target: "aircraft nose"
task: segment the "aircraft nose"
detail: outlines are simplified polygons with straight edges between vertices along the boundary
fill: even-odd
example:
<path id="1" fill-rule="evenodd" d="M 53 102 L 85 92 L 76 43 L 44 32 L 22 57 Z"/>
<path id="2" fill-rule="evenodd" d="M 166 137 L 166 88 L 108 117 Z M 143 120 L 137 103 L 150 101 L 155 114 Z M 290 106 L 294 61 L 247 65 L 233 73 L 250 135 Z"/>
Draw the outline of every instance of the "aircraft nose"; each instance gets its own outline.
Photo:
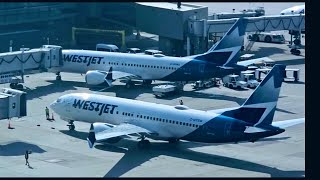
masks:
<path id="1" fill-rule="evenodd" d="M 57 113 L 57 103 L 58 105 L 57 101 L 54 101 L 54 102 L 49 105 L 49 106 L 53 111 Z"/>

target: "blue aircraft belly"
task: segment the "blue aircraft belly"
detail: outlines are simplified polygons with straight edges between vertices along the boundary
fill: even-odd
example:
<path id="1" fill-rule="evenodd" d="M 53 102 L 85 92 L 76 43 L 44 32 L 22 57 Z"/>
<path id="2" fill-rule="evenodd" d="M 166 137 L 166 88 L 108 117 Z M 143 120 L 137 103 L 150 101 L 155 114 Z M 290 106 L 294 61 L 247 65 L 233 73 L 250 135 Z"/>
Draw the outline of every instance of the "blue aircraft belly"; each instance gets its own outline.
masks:
<path id="1" fill-rule="evenodd" d="M 246 126 L 252 126 L 253 124 L 236 119 L 226 116 L 220 115 L 210 120 L 204 124 L 194 131 L 185 136 L 180 139 L 182 139 L 190 141 L 210 143 L 226 143 L 231 142 L 250 141 L 255 140 L 266 137 L 272 136 L 284 132 L 284 129 L 275 128 L 270 126 L 267 131 L 263 132 L 251 133 L 245 133 Z"/>
<path id="2" fill-rule="evenodd" d="M 216 63 L 207 62 L 199 60 L 191 60 L 191 61 L 182 66 L 178 69 L 177 70 L 161 79 L 161 80 L 170 81 L 194 81 L 207 79 L 215 77 L 221 78 L 229 74 L 235 73 L 235 71 L 238 72 L 237 70 L 233 69 L 227 70 L 229 69 L 222 69 L 218 67 Z"/>

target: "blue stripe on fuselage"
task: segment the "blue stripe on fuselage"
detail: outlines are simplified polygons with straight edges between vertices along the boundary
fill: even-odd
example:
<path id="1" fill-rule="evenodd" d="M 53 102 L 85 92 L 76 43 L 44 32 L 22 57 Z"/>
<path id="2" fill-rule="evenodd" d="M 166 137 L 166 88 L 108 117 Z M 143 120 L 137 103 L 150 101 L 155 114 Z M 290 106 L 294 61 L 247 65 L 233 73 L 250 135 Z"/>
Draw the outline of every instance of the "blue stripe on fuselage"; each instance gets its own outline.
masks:
<path id="1" fill-rule="evenodd" d="M 209 143 L 226 143 L 231 142 L 248 141 L 266 137 L 278 134 L 283 132 L 284 130 L 277 128 L 270 128 L 270 130 L 264 132 L 254 133 L 244 133 L 246 126 L 251 126 L 254 124 L 249 123 L 236 119 L 226 116 L 220 115 L 210 120 L 192 132 L 181 138 L 180 139 L 191 141 Z"/>
<path id="2" fill-rule="evenodd" d="M 232 70 L 227 70 L 219 68 L 217 64 L 205 61 L 200 60 L 196 60 L 194 59 L 185 64 L 172 73 L 159 80 L 172 81 L 194 81 L 207 79 L 215 77 L 223 77 L 228 74 L 232 73 Z"/>

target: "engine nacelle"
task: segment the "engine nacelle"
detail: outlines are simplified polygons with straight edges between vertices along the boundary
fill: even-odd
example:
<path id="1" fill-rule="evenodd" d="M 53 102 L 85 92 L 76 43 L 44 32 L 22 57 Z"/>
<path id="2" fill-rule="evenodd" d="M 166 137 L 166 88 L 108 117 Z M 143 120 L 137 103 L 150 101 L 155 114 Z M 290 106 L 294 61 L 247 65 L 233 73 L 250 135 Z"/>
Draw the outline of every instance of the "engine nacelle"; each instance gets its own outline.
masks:
<path id="1" fill-rule="evenodd" d="M 111 82 L 113 81 L 105 79 L 107 78 L 108 72 L 94 70 L 92 71 L 88 71 L 85 76 L 85 80 L 88 85 L 102 85 L 111 86 Z"/>

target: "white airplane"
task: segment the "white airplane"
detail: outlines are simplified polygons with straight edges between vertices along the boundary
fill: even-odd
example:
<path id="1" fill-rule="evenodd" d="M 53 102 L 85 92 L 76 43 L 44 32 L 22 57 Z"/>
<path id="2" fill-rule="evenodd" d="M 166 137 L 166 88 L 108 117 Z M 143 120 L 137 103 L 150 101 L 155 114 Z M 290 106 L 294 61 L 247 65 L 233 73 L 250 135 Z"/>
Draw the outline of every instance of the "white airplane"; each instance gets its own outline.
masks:
<path id="1" fill-rule="evenodd" d="M 238 68 L 242 70 L 246 68 L 240 64 L 245 62 L 236 63 L 239 59 L 239 55 L 244 39 L 246 23 L 244 19 L 239 19 L 224 36 L 221 40 L 210 48 L 206 53 L 185 57 L 172 57 L 159 54 L 151 55 L 147 55 L 123 53 L 108 52 L 85 50 L 62 50 L 63 59 L 61 67 L 53 68 L 49 69 L 57 74 L 57 80 L 61 80 L 60 72 L 67 72 L 85 74 L 85 80 L 88 85 L 99 85 L 112 86 L 112 81 L 119 79 L 126 79 L 126 87 L 128 88 L 134 85 L 132 79 L 142 80 L 146 84 L 151 84 L 153 80 L 178 81 L 193 81 L 202 80 L 214 77 L 223 77 L 231 72 L 227 70 Z M 112 73 L 111 79 L 106 78 Z"/>
<path id="2" fill-rule="evenodd" d="M 171 142 L 177 142 L 179 139 L 198 142 L 215 143 L 223 143 L 245 141 L 249 141 L 253 142 L 261 138 L 267 137 L 279 134 L 285 131 L 284 128 L 304 122 L 304 118 L 300 119 L 272 122 L 276 107 L 285 70 L 285 65 L 275 65 L 273 68 L 243 105 L 239 107 L 208 111 L 202 111 L 189 108 L 183 105 L 171 106 L 126 99 L 95 94 L 81 93 L 75 93 L 62 96 L 55 101 L 50 106 L 62 119 L 70 122 L 69 126 L 70 130 L 74 130 L 74 121 L 79 121 L 92 123 L 88 139 L 89 146 L 92 148 L 95 142 L 104 142 L 113 143 L 117 142 L 122 138 L 129 135 L 139 135 L 142 140 L 137 145 L 144 147 L 148 145 L 149 141 L 144 138 L 147 137 L 157 140 L 165 140 Z"/>
<path id="3" fill-rule="evenodd" d="M 280 12 L 281 15 L 285 15 L 300 14 L 305 14 L 305 5 L 297 5 L 299 6 L 294 6 L 283 10 L 283 11 Z"/>

